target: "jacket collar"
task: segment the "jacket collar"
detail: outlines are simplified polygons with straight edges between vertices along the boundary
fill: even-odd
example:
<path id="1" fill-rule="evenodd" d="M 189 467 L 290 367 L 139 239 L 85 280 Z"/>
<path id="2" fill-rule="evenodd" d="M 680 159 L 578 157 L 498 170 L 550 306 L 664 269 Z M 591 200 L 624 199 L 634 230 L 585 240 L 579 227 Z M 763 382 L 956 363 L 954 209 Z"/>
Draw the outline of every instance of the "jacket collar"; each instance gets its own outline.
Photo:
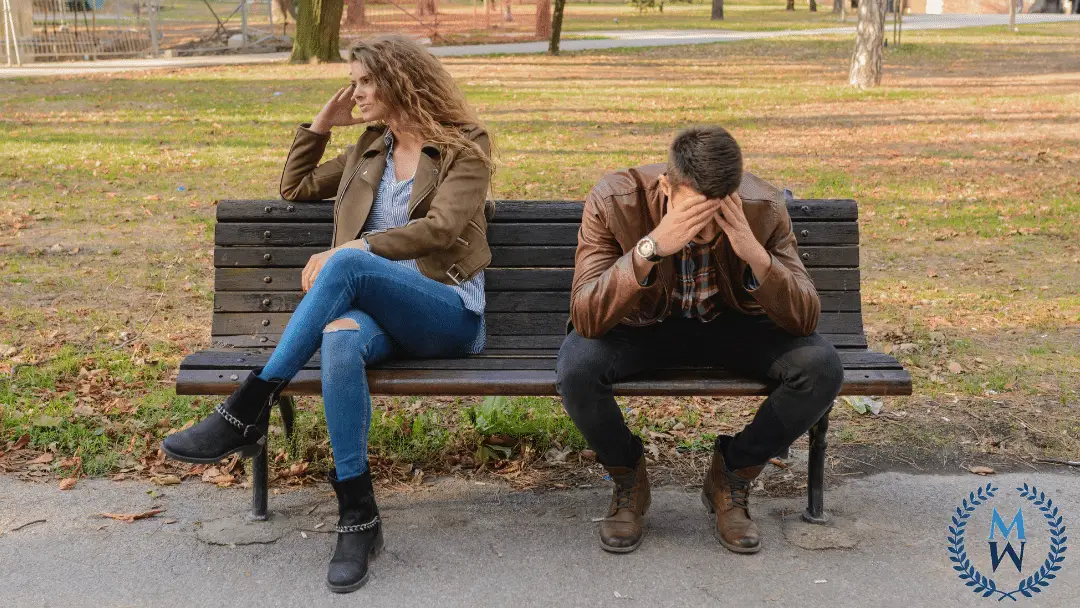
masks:
<path id="1" fill-rule="evenodd" d="M 409 205 L 409 214 L 436 185 L 441 168 L 442 153 L 437 145 L 426 141 L 421 145 L 421 154 L 416 168 Z M 379 185 L 387 165 L 387 154 L 394 140 L 392 132 L 385 125 L 368 127 L 368 131 L 373 132 L 377 135 L 362 153 L 362 157 L 370 164 L 359 177 L 371 187 L 373 194 L 377 194 Z"/>

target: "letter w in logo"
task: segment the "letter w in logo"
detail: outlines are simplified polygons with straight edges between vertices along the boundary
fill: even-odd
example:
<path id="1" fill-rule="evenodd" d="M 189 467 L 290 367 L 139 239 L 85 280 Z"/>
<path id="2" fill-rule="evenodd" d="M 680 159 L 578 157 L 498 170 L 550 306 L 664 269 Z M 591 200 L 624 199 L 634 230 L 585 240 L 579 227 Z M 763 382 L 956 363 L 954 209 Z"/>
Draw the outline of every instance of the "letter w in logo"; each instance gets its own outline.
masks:
<path id="1" fill-rule="evenodd" d="M 1019 509 L 1007 528 L 996 507 L 993 510 L 990 529 L 989 542 L 992 564 L 992 569 L 995 573 L 1006 553 L 1010 558 L 1018 572 L 1022 572 L 1022 565 L 1026 540 L 1022 510 Z M 1015 527 L 1018 539 L 1020 543 L 1020 551 L 1019 556 L 1008 541 Z M 995 531 L 999 531 L 1006 542 L 1004 551 L 998 552 L 998 544 L 995 540 Z"/>

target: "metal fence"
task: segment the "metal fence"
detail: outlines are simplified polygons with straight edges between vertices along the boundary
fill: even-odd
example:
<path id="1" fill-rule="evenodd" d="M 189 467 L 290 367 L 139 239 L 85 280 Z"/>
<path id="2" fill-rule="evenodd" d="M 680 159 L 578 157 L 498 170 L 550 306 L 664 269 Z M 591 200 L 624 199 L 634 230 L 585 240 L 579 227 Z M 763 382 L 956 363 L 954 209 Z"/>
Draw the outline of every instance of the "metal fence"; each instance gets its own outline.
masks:
<path id="1" fill-rule="evenodd" d="M 4 44 L 0 46 L 0 63 L 19 59 L 21 63 L 142 57 L 257 52 L 289 50 L 295 29 L 297 0 L 3 0 L 5 11 Z M 483 41 L 545 37 L 550 18 L 550 0 L 344 0 L 341 30 L 342 48 L 353 39 L 384 32 L 406 33 L 438 43 L 444 41 Z M 5 25 L 10 11 L 16 15 L 11 29 Z"/>

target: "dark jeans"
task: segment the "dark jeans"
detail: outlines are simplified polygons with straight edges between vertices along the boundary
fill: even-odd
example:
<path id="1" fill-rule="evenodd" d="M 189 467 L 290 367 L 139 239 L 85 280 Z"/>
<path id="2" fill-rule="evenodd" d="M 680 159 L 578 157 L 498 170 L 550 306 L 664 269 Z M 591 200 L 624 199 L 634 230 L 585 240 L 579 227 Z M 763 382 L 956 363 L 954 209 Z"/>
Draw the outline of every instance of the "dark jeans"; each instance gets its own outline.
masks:
<path id="1" fill-rule="evenodd" d="M 613 383 L 656 368 L 677 363 L 695 362 L 718 365 L 750 377 L 778 383 L 751 421 L 729 444 L 725 458 L 730 470 L 759 465 L 780 453 L 808 429 L 826 412 L 841 389 L 844 368 L 834 347 L 817 333 L 802 338 L 782 330 L 764 315 L 752 316 L 727 311 L 709 323 L 675 317 L 651 326 L 637 328 L 621 325 L 597 339 L 584 338 L 574 330 L 566 337 L 559 354 L 557 366 L 558 389 L 566 410 L 601 461 L 606 466 L 635 466 L 642 453 L 641 441 L 627 428 L 613 394 Z"/>

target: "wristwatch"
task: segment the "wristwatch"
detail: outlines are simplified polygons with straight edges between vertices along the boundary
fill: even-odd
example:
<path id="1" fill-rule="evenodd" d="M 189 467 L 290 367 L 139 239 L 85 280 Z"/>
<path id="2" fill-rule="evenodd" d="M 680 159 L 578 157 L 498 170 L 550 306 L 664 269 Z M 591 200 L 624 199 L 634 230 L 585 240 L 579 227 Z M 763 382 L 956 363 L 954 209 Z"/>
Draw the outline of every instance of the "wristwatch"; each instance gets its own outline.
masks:
<path id="1" fill-rule="evenodd" d="M 646 260 L 654 263 L 660 261 L 664 256 L 658 254 L 658 246 L 655 240 L 649 236 L 645 236 L 636 244 L 635 249 L 640 256 Z"/>

